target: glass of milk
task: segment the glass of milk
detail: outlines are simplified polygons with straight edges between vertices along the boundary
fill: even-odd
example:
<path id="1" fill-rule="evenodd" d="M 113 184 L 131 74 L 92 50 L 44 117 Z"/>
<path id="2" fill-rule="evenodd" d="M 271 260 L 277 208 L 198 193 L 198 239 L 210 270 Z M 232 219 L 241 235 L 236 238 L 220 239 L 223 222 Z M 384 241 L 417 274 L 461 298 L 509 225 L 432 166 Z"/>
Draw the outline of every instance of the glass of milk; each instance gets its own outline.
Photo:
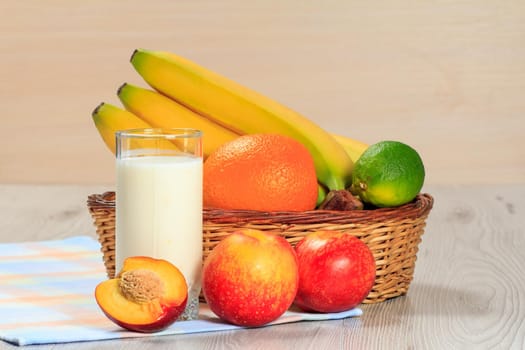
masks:
<path id="1" fill-rule="evenodd" d="M 202 260 L 202 132 L 194 129 L 154 129 L 137 129 L 120 131 L 116 133 L 116 237 L 115 247 L 116 271 L 120 271 L 125 258 L 133 256 L 148 256 L 167 260 L 174 264 L 184 275 L 188 286 L 188 304 L 180 320 L 196 319 L 198 315 Z"/>

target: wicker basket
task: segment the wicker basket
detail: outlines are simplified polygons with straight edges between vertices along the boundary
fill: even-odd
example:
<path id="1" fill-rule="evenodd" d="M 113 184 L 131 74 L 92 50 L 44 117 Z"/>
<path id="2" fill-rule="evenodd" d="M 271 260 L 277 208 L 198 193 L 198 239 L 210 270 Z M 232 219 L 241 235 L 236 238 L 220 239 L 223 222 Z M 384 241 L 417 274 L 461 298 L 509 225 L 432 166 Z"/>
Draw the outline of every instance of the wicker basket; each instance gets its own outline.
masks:
<path id="1" fill-rule="evenodd" d="M 375 284 L 363 303 L 374 303 L 405 294 L 408 289 L 414 273 L 416 256 L 428 215 L 433 205 L 433 197 L 427 194 L 419 194 L 415 200 L 400 207 L 349 211 L 333 211 L 319 210 L 303 212 L 266 212 L 235 210 L 203 209 L 203 259 L 205 259 L 218 242 L 235 230 L 249 228 L 272 232 L 282 236 L 293 245 L 310 232 L 321 230 L 338 230 L 349 233 L 359 238 L 368 245 L 374 255 L 377 267 Z M 113 277 L 115 273 L 114 248 L 115 244 L 115 192 L 106 192 L 102 194 L 93 194 L 88 197 L 87 205 L 95 224 L 108 277 Z"/>

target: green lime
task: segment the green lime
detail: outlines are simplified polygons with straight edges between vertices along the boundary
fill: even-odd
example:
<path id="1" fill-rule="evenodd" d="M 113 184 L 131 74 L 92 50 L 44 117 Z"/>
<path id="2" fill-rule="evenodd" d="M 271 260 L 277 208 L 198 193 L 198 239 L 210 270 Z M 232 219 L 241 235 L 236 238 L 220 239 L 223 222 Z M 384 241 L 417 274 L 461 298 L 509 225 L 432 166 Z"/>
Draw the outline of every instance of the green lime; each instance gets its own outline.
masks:
<path id="1" fill-rule="evenodd" d="M 355 163 L 352 175 L 352 180 L 351 191 L 360 197 L 362 201 L 372 204 L 379 207 L 392 207 L 401 205 L 413 200 L 420 191 L 424 183 L 425 171 L 423 163 L 418 153 L 411 147 L 401 142 L 395 141 L 381 141 L 368 147 Z"/>

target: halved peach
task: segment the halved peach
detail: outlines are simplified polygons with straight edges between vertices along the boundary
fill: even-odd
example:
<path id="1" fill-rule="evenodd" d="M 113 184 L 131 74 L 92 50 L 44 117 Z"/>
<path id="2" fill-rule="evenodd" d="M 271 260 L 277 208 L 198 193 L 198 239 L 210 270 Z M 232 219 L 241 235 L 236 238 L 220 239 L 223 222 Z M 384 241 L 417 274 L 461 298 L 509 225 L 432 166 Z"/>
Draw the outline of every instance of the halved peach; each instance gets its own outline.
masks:
<path id="1" fill-rule="evenodd" d="M 187 301 L 187 285 L 185 279 L 180 270 L 168 261 L 149 257 L 138 256 L 128 258 L 124 261 L 122 269 L 116 277 L 102 282 L 95 288 L 95 297 L 99 306 L 106 316 L 118 325 L 129 330 L 146 333 L 156 332 L 166 328 L 176 321 L 185 309 Z"/>

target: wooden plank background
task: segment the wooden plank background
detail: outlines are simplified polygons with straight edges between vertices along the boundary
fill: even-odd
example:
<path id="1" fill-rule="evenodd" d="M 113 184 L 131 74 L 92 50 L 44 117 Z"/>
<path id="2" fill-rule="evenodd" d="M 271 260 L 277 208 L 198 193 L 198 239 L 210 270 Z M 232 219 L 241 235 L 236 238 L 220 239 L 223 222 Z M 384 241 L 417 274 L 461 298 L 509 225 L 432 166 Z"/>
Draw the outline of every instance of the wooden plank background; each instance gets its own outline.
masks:
<path id="1" fill-rule="evenodd" d="M 292 107 L 330 131 L 339 132 L 369 143 L 385 139 L 401 140 L 415 147 L 423 157 L 427 170 L 427 183 L 438 184 L 478 183 L 524 183 L 525 176 L 525 2 L 518 0 L 401 1 L 320 1 L 278 0 L 177 1 L 159 0 L 139 1 L 93 0 L 84 2 L 60 0 L 5 0 L 0 3 L 0 98 L 2 135 L 0 139 L 0 183 L 25 183 L 114 184 L 114 159 L 103 144 L 91 120 L 91 111 L 102 101 L 118 104 L 116 89 L 124 82 L 146 86 L 128 62 L 134 48 L 168 50 L 189 58 Z"/>

